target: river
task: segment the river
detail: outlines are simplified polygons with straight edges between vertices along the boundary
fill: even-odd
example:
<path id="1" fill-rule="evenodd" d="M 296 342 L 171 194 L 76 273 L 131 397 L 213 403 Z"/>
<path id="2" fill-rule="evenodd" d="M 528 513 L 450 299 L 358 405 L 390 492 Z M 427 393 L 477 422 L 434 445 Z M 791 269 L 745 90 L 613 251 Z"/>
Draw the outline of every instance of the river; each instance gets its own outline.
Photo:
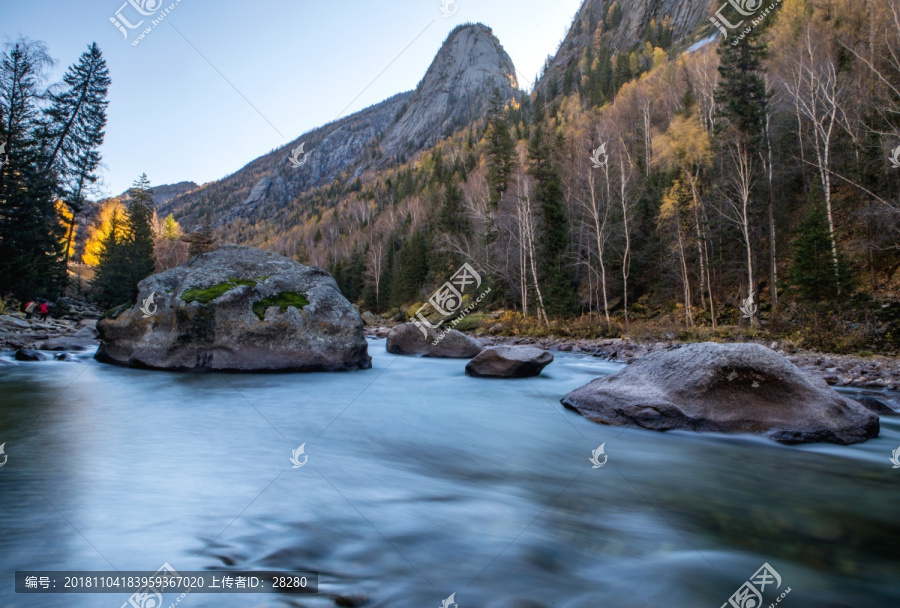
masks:
<path id="1" fill-rule="evenodd" d="M 811 445 L 788 447 L 757 437 L 678 432 L 662 433 L 597 425 L 562 407 L 558 400 L 569 391 L 622 367 L 579 354 L 560 353 L 539 379 L 490 380 L 466 378 L 463 361 L 400 357 L 385 353 L 383 341 L 372 341 L 373 369 L 351 373 L 240 375 L 150 372 L 102 365 L 83 355 L 80 362 L 18 363 L 0 367 L 0 436 L 8 460 L 0 472 L 0 607 L 120 608 L 129 594 L 15 594 L 12 573 L 25 570 L 154 571 L 166 562 L 177 570 L 318 570 L 318 595 L 188 595 L 177 605 L 186 608 L 363 605 L 367 607 L 436 608 L 454 603 L 460 608 L 619 608 L 720 607 L 767 562 L 782 581 L 765 589 L 764 607 L 790 589 L 778 607 L 900 607 L 900 472 L 888 460 L 900 443 L 900 419 L 882 418 L 881 437 L 856 446 Z M 595 469 L 589 458 L 604 443 L 606 464 Z M 295 469 L 290 455 L 304 443 L 303 465 Z M 163 608 L 179 599 L 167 593 Z"/>

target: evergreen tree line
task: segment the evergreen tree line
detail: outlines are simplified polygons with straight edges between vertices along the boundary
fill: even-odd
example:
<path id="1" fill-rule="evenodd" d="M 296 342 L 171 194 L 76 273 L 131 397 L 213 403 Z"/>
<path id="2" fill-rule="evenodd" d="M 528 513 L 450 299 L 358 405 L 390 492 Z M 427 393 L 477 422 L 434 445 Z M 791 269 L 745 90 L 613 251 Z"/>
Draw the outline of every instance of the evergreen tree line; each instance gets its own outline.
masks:
<path id="1" fill-rule="evenodd" d="M 140 281 L 153 273 L 156 265 L 153 224 L 154 206 L 150 183 L 146 174 L 142 174 L 129 191 L 129 199 L 126 212 L 120 217 L 118 210 L 113 211 L 105 238 L 100 243 L 99 258 L 92 286 L 94 290 L 94 297 L 98 302 L 107 307 L 134 302 L 138 292 L 137 285 Z M 166 228 L 172 235 L 177 234 L 177 226 L 173 218 Z"/>

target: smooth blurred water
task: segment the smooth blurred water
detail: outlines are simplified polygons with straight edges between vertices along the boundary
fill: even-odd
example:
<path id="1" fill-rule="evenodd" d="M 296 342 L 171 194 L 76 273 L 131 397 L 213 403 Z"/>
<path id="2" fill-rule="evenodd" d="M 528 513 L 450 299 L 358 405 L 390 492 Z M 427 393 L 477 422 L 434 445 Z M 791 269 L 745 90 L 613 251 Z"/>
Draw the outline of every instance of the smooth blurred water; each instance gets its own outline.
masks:
<path id="1" fill-rule="evenodd" d="M 190 594 L 179 607 L 334 606 L 337 595 L 367 600 L 366 606 L 437 608 L 453 592 L 459 607 L 719 607 L 766 561 L 776 569 L 791 592 L 778 606 L 862 608 L 900 606 L 900 469 L 893 469 L 888 457 L 900 444 L 900 422 L 883 417 L 881 437 L 861 445 L 784 447 L 756 437 L 651 432 L 597 425 L 559 405 L 565 393 L 621 366 L 562 352 L 538 379 L 484 380 L 464 376 L 465 361 L 406 358 L 386 354 L 383 341 L 372 341 L 373 369 L 354 373 L 253 375 L 181 374 L 133 370 L 98 364 L 85 355 L 80 363 L 44 362 L 0 366 L 0 443 L 6 442 L 7 463 L 0 471 L 0 607 L 120 607 L 129 595 L 15 595 L 12 578 L 15 570 L 155 570 L 168 561 L 176 570 L 318 570 L 321 592 L 316 596 Z M 609 459 L 604 468 L 592 469 L 590 453 L 604 442 Z M 304 442 L 309 459 L 304 468 L 292 469 L 291 452 Z"/>

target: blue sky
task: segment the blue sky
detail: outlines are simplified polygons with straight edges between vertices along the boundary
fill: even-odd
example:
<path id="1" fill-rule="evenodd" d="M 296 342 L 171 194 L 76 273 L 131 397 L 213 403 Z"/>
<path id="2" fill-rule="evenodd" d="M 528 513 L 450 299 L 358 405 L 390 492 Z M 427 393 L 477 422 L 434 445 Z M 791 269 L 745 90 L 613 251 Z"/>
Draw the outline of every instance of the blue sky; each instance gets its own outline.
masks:
<path id="1" fill-rule="evenodd" d="M 520 72 L 520 84 L 527 88 L 548 55 L 555 52 L 582 0 L 457 0 L 455 15 L 444 18 L 440 0 L 388 0 L 384 2 L 284 0 L 181 0 L 136 47 L 130 42 L 175 0 L 164 0 L 163 7 L 126 38 L 110 20 L 126 0 L 93 0 L 89 2 L 0 0 L 0 32 L 5 42 L 21 35 L 45 41 L 59 63 L 53 73 L 55 80 L 95 40 L 107 58 L 112 80 L 101 195 L 122 193 L 144 171 L 155 185 L 189 180 L 202 183 L 226 176 L 254 159 L 297 138 L 306 131 L 410 89 L 417 85 L 450 29 L 463 22 L 482 22 L 492 28 Z M 133 0 L 150 13 L 162 0 Z M 130 4 L 121 13 L 134 24 L 140 17 Z"/>

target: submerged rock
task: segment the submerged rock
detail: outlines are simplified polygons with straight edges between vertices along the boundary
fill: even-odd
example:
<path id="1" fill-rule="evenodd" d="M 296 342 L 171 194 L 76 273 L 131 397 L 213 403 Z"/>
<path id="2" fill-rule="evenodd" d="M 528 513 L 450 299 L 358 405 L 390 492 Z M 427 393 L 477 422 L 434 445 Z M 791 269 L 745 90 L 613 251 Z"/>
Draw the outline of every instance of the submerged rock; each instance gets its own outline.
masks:
<path id="1" fill-rule="evenodd" d="M 33 362 L 43 361 L 46 360 L 46 356 L 42 353 L 38 351 L 27 349 L 20 349 L 15 354 L 16 361 Z"/>
<path id="2" fill-rule="evenodd" d="M 478 341 L 456 330 L 449 330 L 438 342 L 440 335 L 430 328 L 426 328 L 428 333 L 427 337 L 418 326 L 413 323 L 405 323 L 392 328 L 387 336 L 386 351 L 393 354 L 441 358 L 453 358 L 470 359 L 480 353 L 484 348 Z"/>
<path id="3" fill-rule="evenodd" d="M 881 401 L 869 396 L 861 396 L 856 399 L 859 403 L 874 413 L 880 416 L 896 416 L 900 415 L 899 413 Z"/>
<path id="4" fill-rule="evenodd" d="M 83 333 L 80 331 L 70 336 L 64 336 L 47 340 L 40 345 L 40 349 L 46 351 L 82 351 L 90 349 L 96 346 L 96 339 L 93 334 Z"/>
<path id="5" fill-rule="evenodd" d="M 706 343 L 675 348 L 645 356 L 615 375 L 598 379 L 566 395 L 560 402 L 590 419 L 600 423 L 662 431 L 679 429 L 703 432 L 733 432 L 758 433 L 783 443 L 827 442 L 853 445 L 879 435 L 879 418 L 857 402 L 840 395 L 819 378 L 805 373 L 780 355 L 763 346 L 754 344 L 737 344 L 725 345 Z"/>
<path id="6" fill-rule="evenodd" d="M 341 293 L 334 279 L 322 269 L 306 266 L 276 254 L 252 248 L 231 245 L 194 257 L 182 266 L 149 277 L 140 282 L 136 305 L 115 309 L 97 324 L 101 342 L 96 358 L 100 361 L 145 368 L 175 370 L 261 371 L 337 371 L 370 368 L 371 364 L 360 315 Z"/>
<path id="7" fill-rule="evenodd" d="M 465 371 L 468 376 L 490 378 L 522 378 L 538 376 L 546 366 L 553 362 L 554 356 L 549 352 L 536 347 L 524 346 L 498 346 L 485 349 L 467 364 Z"/>

